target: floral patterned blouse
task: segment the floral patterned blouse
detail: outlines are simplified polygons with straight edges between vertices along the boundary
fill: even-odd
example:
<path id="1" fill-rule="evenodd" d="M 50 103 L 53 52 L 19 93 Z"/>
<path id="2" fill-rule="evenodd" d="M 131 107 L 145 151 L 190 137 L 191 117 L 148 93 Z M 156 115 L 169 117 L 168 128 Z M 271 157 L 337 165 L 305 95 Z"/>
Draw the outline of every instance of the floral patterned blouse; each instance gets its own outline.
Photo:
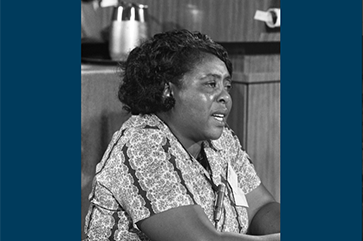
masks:
<path id="1" fill-rule="evenodd" d="M 188 205 L 200 205 L 214 226 L 213 214 L 216 196 L 214 187 L 222 183 L 226 184 L 227 190 L 223 204 L 223 213 L 217 225 L 218 231 L 227 232 L 246 233 L 248 227 L 247 202 L 242 203 L 236 199 L 241 199 L 261 183 L 247 154 L 242 149 L 237 137 L 229 128 L 225 127 L 220 139 L 203 142 L 203 149 L 210 168 L 210 173 L 193 157 L 186 150 L 171 132 L 166 124 L 155 115 L 143 115 L 138 116 L 131 116 L 114 135 L 101 161 L 97 166 L 90 198 L 90 207 L 86 218 L 85 231 L 87 235 L 87 240 L 149 240 L 147 236 L 138 229 L 136 223 L 153 215 L 176 207 Z M 231 169 L 235 176 L 236 184 L 231 186 L 230 175 Z M 238 193 L 243 196 L 237 198 Z"/>

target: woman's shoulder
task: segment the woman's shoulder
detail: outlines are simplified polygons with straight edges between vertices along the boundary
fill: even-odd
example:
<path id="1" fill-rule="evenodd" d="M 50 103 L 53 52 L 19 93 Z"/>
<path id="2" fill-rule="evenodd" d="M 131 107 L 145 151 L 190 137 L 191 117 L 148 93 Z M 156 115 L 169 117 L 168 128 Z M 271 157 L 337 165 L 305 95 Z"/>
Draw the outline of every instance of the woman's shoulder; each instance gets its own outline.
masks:
<path id="1" fill-rule="evenodd" d="M 139 114 L 141 115 L 132 115 L 122 124 L 121 129 L 121 130 L 131 128 L 137 128 L 139 129 L 147 127 L 149 128 L 151 127 L 158 128 L 159 125 L 160 127 L 159 119 L 155 116 L 157 115 L 149 114 L 151 115 L 147 114 L 143 115 Z"/>
<path id="2" fill-rule="evenodd" d="M 141 115 L 132 115 L 129 119 L 124 122 L 119 130 L 115 132 L 99 165 L 98 170 L 102 169 L 105 164 L 117 166 L 119 161 L 124 161 L 125 156 L 143 154 L 140 156 L 147 156 L 146 152 L 148 153 L 153 150 L 159 150 L 165 146 L 168 142 L 168 136 L 162 125 L 153 116 Z"/>
<path id="3" fill-rule="evenodd" d="M 168 135 L 167 127 L 163 123 L 159 118 L 154 115 L 133 115 L 125 122 L 123 124 L 118 132 L 119 137 L 126 141 L 126 142 L 133 141 L 149 140 L 153 142 L 160 139 L 166 139 Z"/>

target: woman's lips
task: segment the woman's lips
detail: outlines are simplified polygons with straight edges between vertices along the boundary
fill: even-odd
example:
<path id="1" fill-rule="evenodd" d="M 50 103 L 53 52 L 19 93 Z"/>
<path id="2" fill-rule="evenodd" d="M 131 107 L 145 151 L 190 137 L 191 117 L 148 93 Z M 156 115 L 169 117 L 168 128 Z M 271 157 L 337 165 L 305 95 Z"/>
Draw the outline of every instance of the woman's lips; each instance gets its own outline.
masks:
<path id="1" fill-rule="evenodd" d="M 225 115 L 223 114 L 213 114 L 212 117 L 213 115 L 214 119 L 218 120 L 216 121 L 224 122 Z"/>

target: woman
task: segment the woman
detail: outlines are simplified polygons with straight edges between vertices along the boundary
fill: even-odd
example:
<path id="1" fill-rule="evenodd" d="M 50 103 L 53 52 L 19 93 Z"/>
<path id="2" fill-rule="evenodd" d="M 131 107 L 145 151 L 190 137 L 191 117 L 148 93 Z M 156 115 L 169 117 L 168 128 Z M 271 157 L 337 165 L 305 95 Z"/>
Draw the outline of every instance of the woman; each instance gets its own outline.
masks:
<path id="1" fill-rule="evenodd" d="M 232 66 L 225 49 L 211 40 L 208 36 L 183 30 L 177 30 L 156 35 L 151 39 L 132 50 L 126 62 L 122 65 L 123 81 L 119 90 L 119 99 L 132 115 L 114 135 L 102 160 L 97 167 L 90 199 L 91 203 L 87 217 L 85 230 L 89 240 L 248 240 L 280 240 L 280 206 L 262 184 L 247 154 L 242 149 L 237 137 L 227 125 L 226 120 L 232 105 L 232 100 L 229 91 L 231 87 Z"/>

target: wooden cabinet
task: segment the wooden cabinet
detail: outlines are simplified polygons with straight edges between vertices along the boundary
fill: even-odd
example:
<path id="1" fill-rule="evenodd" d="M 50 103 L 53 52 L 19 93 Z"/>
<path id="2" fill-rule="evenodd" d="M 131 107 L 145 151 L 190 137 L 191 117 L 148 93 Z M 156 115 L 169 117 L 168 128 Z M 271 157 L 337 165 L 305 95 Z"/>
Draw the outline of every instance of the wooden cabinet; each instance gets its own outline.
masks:
<path id="1" fill-rule="evenodd" d="M 263 73 L 238 73 L 233 77 L 234 81 L 231 93 L 233 104 L 232 110 L 228 119 L 228 124 L 235 132 L 238 135 L 244 150 L 249 154 L 259 176 L 266 187 L 273 195 L 280 202 L 280 76 L 279 72 Z"/>

